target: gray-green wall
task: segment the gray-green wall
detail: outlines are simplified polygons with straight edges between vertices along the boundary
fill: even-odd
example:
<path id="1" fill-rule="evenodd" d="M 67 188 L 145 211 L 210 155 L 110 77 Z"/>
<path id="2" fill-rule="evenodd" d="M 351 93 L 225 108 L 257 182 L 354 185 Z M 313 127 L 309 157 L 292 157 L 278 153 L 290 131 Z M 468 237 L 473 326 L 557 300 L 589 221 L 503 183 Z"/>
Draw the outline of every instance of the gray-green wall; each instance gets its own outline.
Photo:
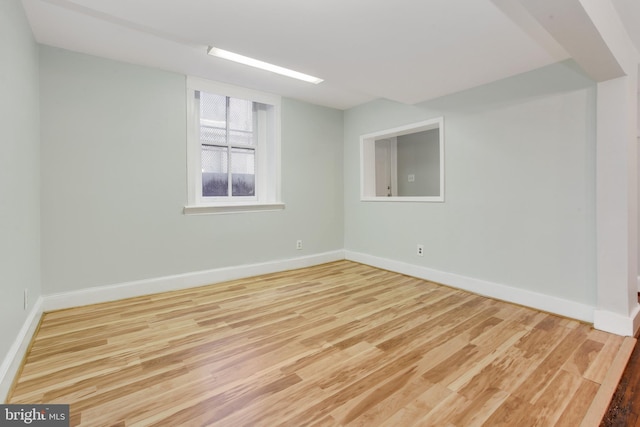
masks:
<path id="1" fill-rule="evenodd" d="M 596 304 L 595 249 L 595 84 L 578 71 L 572 62 L 564 62 L 512 78 L 414 106 L 379 100 L 345 111 L 345 249 L 453 274 L 553 296 L 592 306 Z M 359 202 L 359 136 L 432 118 L 444 115 L 445 145 L 445 203 Z M 425 257 L 416 257 L 416 246 L 419 242 L 425 246 Z"/>
<path id="2" fill-rule="evenodd" d="M 284 98 L 282 112 L 282 194 L 286 207 L 283 211 L 212 215 L 183 215 L 182 210 L 187 201 L 185 76 L 43 46 L 40 51 L 41 79 L 43 181 L 42 218 L 43 290 L 49 294 L 183 273 L 283 259 L 343 249 L 343 112 Z M 303 251 L 295 250 L 296 239 L 304 240 Z"/>
<path id="3" fill-rule="evenodd" d="M 397 160 L 398 196 L 411 196 L 415 197 L 426 196 L 440 196 L 440 166 L 439 143 L 439 129 L 430 130 L 399 136 L 397 140 Z M 414 181 L 410 182 L 407 178 L 410 174 L 414 175 Z"/>
<path id="4" fill-rule="evenodd" d="M 0 64 L 0 270 L 2 277 L 0 284 L 0 364 L 16 339 L 27 317 L 28 311 L 24 311 L 23 302 L 24 289 L 28 289 L 30 301 L 29 311 L 40 294 L 40 173 L 38 83 L 38 50 L 19 0 L 1 0 L 0 5 L 0 52 L 2 56 Z"/>

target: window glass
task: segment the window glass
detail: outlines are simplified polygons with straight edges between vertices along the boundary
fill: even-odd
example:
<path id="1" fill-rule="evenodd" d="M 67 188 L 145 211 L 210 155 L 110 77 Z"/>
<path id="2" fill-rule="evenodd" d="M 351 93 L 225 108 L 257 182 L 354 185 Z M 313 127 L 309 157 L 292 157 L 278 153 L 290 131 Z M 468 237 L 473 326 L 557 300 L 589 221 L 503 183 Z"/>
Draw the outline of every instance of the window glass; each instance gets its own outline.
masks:
<path id="1" fill-rule="evenodd" d="M 224 147 L 208 145 L 203 144 L 201 157 L 202 161 L 202 192 L 204 197 L 219 197 L 228 195 L 228 148 Z"/>
<path id="2" fill-rule="evenodd" d="M 259 107 L 256 103 L 246 100 L 198 91 L 195 97 L 199 98 L 200 114 L 200 132 L 202 172 L 202 197 L 252 197 L 256 195 L 255 187 L 256 181 L 255 172 L 256 140 L 254 132 L 259 127 L 254 118 Z"/>

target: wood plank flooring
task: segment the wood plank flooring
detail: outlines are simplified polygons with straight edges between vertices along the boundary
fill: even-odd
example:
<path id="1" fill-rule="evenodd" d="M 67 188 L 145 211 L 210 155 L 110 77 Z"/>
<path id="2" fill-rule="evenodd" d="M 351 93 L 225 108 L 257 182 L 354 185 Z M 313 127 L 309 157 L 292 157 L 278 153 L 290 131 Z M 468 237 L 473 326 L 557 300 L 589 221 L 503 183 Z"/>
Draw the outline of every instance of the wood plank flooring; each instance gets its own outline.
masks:
<path id="1" fill-rule="evenodd" d="M 78 426 L 457 426 L 561 426 L 598 425 L 613 393 L 600 386 L 625 368 L 625 351 L 636 341 L 598 331 L 586 324 L 347 261 L 342 261 L 314 267 L 209 286 L 54 312 L 45 314 L 8 403 L 66 403 L 71 405 L 71 425 Z"/>
<path id="2" fill-rule="evenodd" d="M 623 427 L 627 426 L 634 427 L 640 427 L 640 346 L 635 346 L 633 352 L 611 402 L 608 410 L 601 423 L 601 427 Z"/>
<path id="3" fill-rule="evenodd" d="M 640 347 L 636 342 L 635 346 L 612 398 L 607 411 L 601 422 L 600 427 L 640 427 Z M 638 294 L 638 301 L 640 304 L 640 291 Z"/>

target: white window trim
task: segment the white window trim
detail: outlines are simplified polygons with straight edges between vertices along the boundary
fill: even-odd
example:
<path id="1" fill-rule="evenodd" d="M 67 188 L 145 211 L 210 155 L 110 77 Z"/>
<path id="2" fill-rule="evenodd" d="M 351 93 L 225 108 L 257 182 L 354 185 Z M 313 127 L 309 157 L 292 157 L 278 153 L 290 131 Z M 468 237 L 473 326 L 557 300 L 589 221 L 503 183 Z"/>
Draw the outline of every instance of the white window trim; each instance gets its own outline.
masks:
<path id="1" fill-rule="evenodd" d="M 280 161 L 281 157 L 280 140 L 281 96 L 279 96 L 190 76 L 186 78 L 187 120 L 187 204 L 184 208 L 184 214 L 211 214 L 282 210 L 285 206 L 281 199 L 281 182 Z M 202 198 L 201 151 L 198 125 L 199 121 L 193 103 L 194 91 L 203 91 L 257 102 L 274 106 L 274 141 L 271 147 L 260 147 L 256 164 L 256 197 L 240 197 L 233 199 Z"/>

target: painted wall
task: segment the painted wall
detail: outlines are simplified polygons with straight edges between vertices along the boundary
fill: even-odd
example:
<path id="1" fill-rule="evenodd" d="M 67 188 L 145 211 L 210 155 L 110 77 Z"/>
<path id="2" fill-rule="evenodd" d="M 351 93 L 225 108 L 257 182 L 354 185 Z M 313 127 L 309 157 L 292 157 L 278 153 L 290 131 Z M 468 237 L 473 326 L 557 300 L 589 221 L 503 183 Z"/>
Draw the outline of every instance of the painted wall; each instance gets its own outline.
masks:
<path id="1" fill-rule="evenodd" d="M 439 130 L 433 129 L 431 130 L 404 135 L 397 137 L 397 158 L 398 196 L 440 196 Z M 410 182 L 407 177 L 414 174 L 414 181 Z"/>
<path id="2" fill-rule="evenodd" d="M 176 274 L 283 259 L 343 249 L 343 111 L 284 99 L 282 115 L 282 194 L 286 207 L 284 211 L 213 215 L 184 215 L 182 211 L 187 201 L 185 76 L 117 62 L 49 47 L 40 47 L 41 80 L 43 180 L 42 215 L 43 290 L 48 294 Z M 296 239 L 304 240 L 303 251 L 295 250 Z"/>
<path id="3" fill-rule="evenodd" d="M 573 62 L 563 62 L 515 77 L 414 106 L 379 100 L 345 111 L 345 249 L 353 251 L 561 298 L 592 306 L 596 305 L 595 226 L 595 117 L 596 95 L 594 83 L 579 72 Z M 359 135 L 433 118 L 444 115 L 445 143 L 445 203 L 427 203 L 359 202 L 359 180 Z M 425 246 L 425 257 L 416 257 L 416 246 L 419 242 Z"/>
<path id="4" fill-rule="evenodd" d="M 0 284 L 0 363 L 4 359 L 25 321 L 28 313 L 23 306 L 24 289 L 28 289 L 31 309 L 40 294 L 40 173 L 38 75 L 38 50 L 19 0 L 2 0 L 0 4 L 0 50 L 2 57 L 0 64 L 0 269 L 2 276 Z"/>

